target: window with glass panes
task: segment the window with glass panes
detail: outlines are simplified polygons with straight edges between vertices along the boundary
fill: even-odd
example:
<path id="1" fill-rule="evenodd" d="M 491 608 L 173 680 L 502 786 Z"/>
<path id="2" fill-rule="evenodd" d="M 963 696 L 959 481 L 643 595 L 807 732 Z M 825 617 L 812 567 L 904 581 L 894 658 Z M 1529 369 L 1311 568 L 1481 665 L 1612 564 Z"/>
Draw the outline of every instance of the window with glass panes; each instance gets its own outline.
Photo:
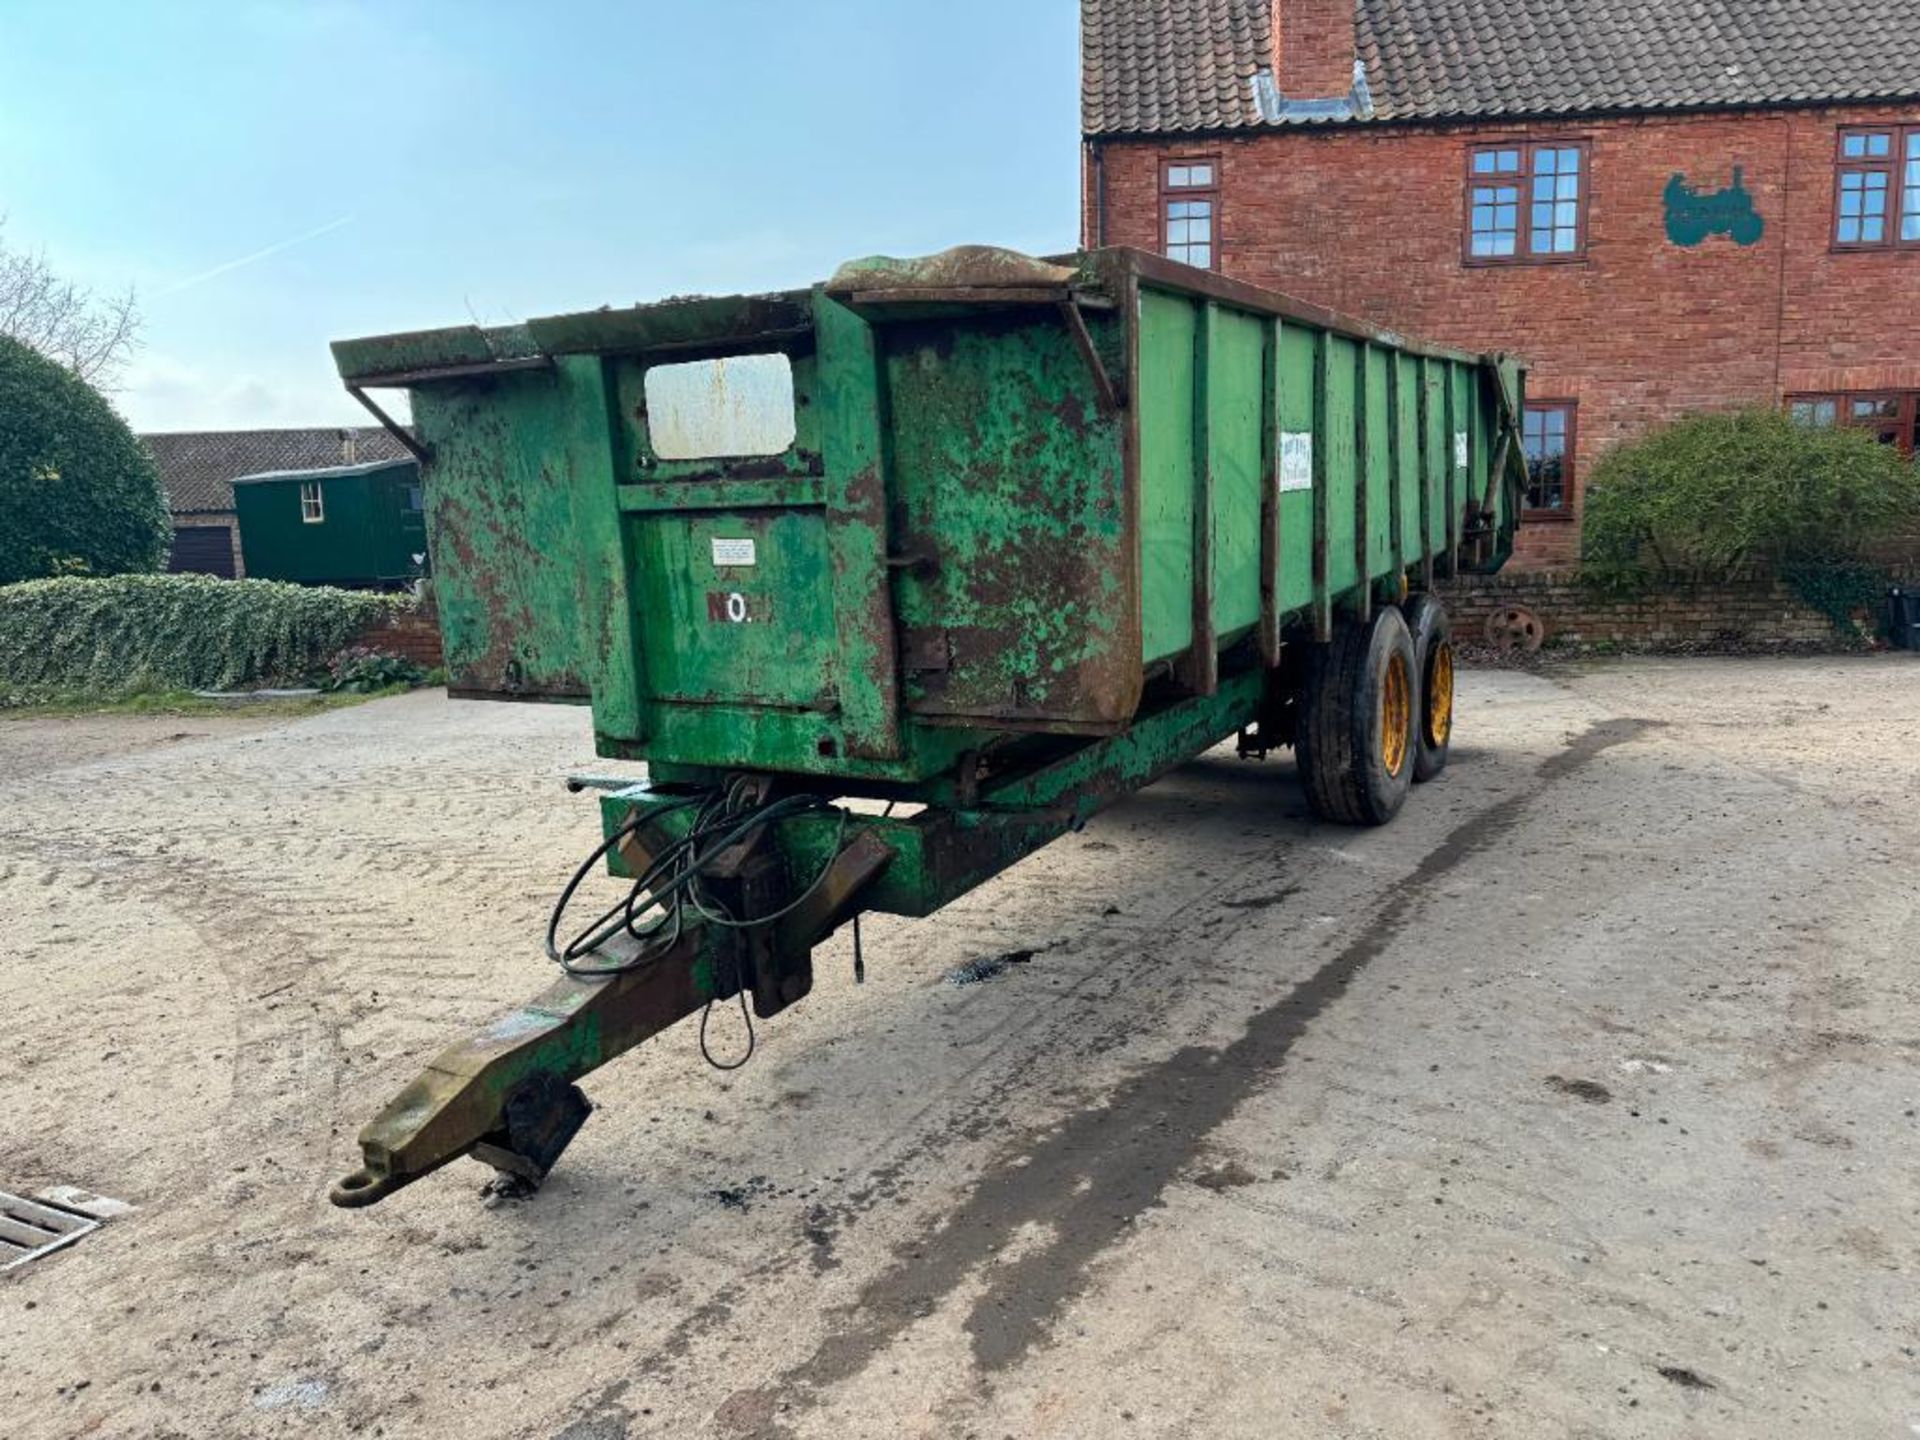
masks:
<path id="1" fill-rule="evenodd" d="M 1470 153 L 1467 186 L 1467 259 L 1475 263 L 1500 263 L 1573 259 L 1584 252 L 1587 148 L 1584 142 L 1552 141 L 1475 146 Z"/>
<path id="2" fill-rule="evenodd" d="M 1833 397 L 1809 397 L 1792 401 L 1790 405 L 1790 412 L 1795 423 L 1811 428 L 1828 428 L 1838 423 L 1839 401 Z"/>
<path id="3" fill-rule="evenodd" d="M 315 524 L 324 522 L 324 504 L 320 482 L 302 482 L 299 491 L 302 519 L 304 523 Z"/>
<path id="4" fill-rule="evenodd" d="M 1789 413 L 1797 423 L 1817 428 L 1839 425 L 1869 430 L 1881 443 L 1894 446 L 1910 457 L 1920 452 L 1920 391 L 1881 392 L 1789 396 Z"/>
<path id="5" fill-rule="evenodd" d="M 1166 257 L 1201 268 L 1214 269 L 1218 244 L 1218 163 L 1210 158 L 1168 161 L 1162 166 L 1163 244 Z"/>
<path id="6" fill-rule="evenodd" d="M 1920 245 L 1920 125 L 1843 129 L 1838 135 L 1833 242 L 1837 249 L 1870 249 L 1901 245 Z"/>
<path id="7" fill-rule="evenodd" d="M 1528 402 L 1523 415 L 1522 436 L 1528 475 L 1525 509 L 1549 517 L 1570 515 L 1575 415 L 1573 402 Z"/>

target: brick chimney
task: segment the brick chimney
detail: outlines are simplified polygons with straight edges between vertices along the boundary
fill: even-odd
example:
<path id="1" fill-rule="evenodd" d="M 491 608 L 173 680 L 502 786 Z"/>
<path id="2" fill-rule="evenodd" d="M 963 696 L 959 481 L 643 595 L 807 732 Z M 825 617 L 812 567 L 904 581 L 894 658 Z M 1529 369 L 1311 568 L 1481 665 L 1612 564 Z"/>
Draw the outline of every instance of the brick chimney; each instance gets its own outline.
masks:
<path id="1" fill-rule="evenodd" d="M 1346 97 L 1353 88 L 1355 59 L 1355 0 L 1271 0 L 1272 38 L 1275 84 L 1280 96 L 1290 101 Z"/>

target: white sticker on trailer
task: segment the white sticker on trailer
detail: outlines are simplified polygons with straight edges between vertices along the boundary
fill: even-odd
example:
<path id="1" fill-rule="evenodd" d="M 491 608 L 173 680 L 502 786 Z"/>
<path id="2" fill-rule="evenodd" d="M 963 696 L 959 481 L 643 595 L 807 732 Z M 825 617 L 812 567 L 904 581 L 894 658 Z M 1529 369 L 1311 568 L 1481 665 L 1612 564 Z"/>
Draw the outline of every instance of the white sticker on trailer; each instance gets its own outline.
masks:
<path id="1" fill-rule="evenodd" d="M 1311 432 L 1283 432 L 1281 436 L 1280 471 L 1280 489 L 1283 493 L 1290 491 L 1311 490 L 1313 485 L 1313 436 Z"/>
<path id="2" fill-rule="evenodd" d="M 748 567 L 757 565 L 756 544 L 754 538 L 733 538 L 711 537 L 712 564 L 717 567 Z"/>
<path id="3" fill-rule="evenodd" d="M 1469 444 L 1467 431 L 1456 431 L 1454 437 L 1455 467 L 1463 471 L 1468 468 L 1469 460 Z"/>

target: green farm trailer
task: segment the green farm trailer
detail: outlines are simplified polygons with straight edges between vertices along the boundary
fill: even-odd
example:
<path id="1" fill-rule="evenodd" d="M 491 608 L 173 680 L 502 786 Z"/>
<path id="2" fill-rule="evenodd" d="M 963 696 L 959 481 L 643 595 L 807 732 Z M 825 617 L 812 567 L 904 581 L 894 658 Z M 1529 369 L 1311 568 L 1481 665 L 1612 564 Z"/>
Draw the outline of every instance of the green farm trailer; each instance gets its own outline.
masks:
<path id="1" fill-rule="evenodd" d="M 1524 374 L 1512 359 L 1439 348 L 1136 250 L 1108 249 L 1049 260 L 968 246 L 925 259 L 857 261 L 811 290 L 654 304 L 336 343 L 343 380 L 421 459 L 450 687 L 463 697 L 590 702 L 599 754 L 648 762 L 645 783 L 599 782 L 603 842 L 562 893 L 546 942 L 562 973 L 548 991 L 442 1055 L 361 1133 L 362 1165 L 332 1189 L 337 1204 L 366 1205 L 464 1153 L 537 1185 L 588 1114 L 580 1076 L 688 1015 L 731 1001 L 765 1018 L 808 994 L 817 943 L 870 910 L 925 916 L 1179 763 L 1232 736 L 1246 756 L 1291 744 L 1315 812 L 1341 823 L 1380 824 L 1445 763 L 1452 724 L 1453 656 L 1436 580 L 1496 568 L 1510 555 L 1525 475 L 1519 427 Z M 580 883 L 602 862 L 627 884 L 609 910 L 569 920 Z M 394 427 L 369 391 L 408 390 L 415 428 Z"/>

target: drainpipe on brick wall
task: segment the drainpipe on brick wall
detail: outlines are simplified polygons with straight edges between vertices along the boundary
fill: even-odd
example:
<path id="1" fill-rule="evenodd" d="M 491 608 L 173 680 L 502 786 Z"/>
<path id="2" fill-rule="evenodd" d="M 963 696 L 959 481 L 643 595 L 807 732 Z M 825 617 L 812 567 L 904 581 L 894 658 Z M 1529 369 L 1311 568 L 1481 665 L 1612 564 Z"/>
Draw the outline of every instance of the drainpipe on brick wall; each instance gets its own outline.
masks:
<path id="1" fill-rule="evenodd" d="M 1105 168 L 1104 149 L 1098 140 L 1089 141 L 1090 162 L 1092 169 L 1093 203 L 1092 228 L 1092 248 L 1103 248 L 1107 242 L 1107 192 Z"/>
<path id="2" fill-rule="evenodd" d="M 1781 116 L 1785 137 L 1785 155 L 1779 228 L 1779 273 L 1776 303 L 1775 376 L 1773 401 L 1776 407 L 1784 402 L 1783 376 L 1785 307 L 1789 251 L 1791 242 L 1790 217 L 1794 153 L 1794 115 L 1788 113 Z"/>

